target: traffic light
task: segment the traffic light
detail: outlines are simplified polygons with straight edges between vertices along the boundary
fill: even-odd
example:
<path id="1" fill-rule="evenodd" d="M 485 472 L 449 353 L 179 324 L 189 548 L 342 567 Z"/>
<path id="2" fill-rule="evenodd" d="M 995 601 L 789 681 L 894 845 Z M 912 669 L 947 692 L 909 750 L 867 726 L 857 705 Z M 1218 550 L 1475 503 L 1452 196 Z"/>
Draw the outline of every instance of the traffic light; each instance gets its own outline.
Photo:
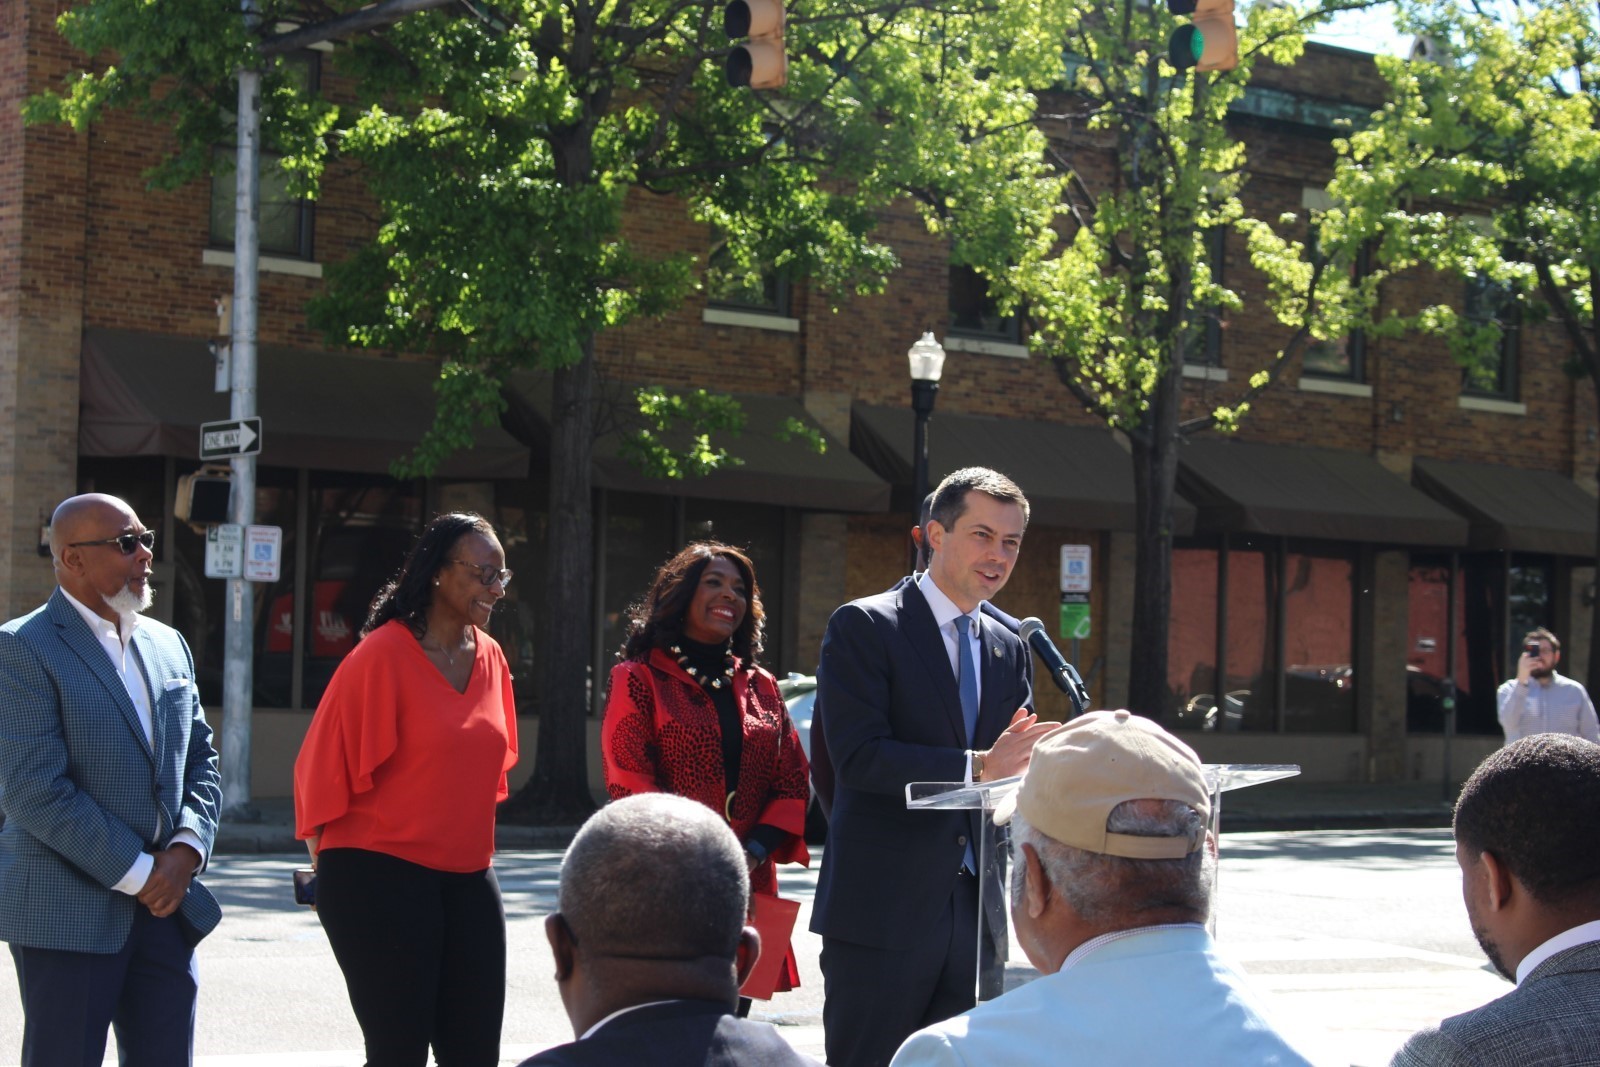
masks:
<path id="1" fill-rule="evenodd" d="M 1169 40 L 1169 60 L 1175 68 L 1182 70 L 1192 66 L 1199 72 L 1233 70 L 1238 63 L 1238 40 L 1233 18 L 1234 0 L 1168 0 L 1169 11 L 1175 16 L 1192 15 L 1191 24 L 1177 27 Z"/>
<path id="2" fill-rule="evenodd" d="M 748 86 L 755 89 L 782 88 L 786 83 L 787 62 L 784 40 L 785 9 L 781 0 L 734 0 L 726 5 L 724 12 L 724 29 L 730 39 L 748 38 L 744 44 L 734 46 L 727 59 L 726 72 L 729 83 L 734 86 Z"/>

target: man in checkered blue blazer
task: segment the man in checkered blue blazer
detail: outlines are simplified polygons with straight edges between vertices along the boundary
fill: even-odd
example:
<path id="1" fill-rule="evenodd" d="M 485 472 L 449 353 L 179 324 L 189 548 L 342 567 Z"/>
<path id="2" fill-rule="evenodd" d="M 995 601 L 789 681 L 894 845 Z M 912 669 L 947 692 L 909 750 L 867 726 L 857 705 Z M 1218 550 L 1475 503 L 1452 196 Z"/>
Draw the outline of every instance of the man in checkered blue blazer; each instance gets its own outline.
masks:
<path id="1" fill-rule="evenodd" d="M 126 502 L 91 493 L 62 502 L 52 517 L 50 539 L 58 589 L 42 607 L 0 627 L 0 809 L 0 939 L 10 943 L 26 1018 L 22 1054 L 23 1067 L 99 1065 L 113 1026 L 124 1067 L 170 1067 L 191 1062 L 197 982 L 193 947 L 220 919 L 220 906 L 195 876 L 204 868 L 215 834 L 221 797 L 217 757 L 196 689 L 193 655 L 178 631 L 139 615 L 152 601 L 149 582 L 154 539 Z"/>

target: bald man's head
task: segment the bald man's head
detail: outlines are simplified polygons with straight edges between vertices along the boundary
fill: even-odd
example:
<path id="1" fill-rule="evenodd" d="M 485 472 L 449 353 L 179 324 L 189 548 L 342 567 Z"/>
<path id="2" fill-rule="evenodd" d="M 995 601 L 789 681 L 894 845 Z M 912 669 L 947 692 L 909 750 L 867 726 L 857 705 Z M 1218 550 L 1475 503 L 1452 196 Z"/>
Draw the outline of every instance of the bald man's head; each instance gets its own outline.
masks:
<path id="1" fill-rule="evenodd" d="M 613 802 L 590 818 L 572 841 L 562 864 L 559 909 L 571 929 L 579 952 L 686 960 L 703 957 L 734 959 L 750 900 L 747 869 L 741 845 L 723 820 L 702 804 L 669 794 L 642 794 Z"/>
<path id="2" fill-rule="evenodd" d="M 149 608 L 153 595 L 150 585 L 153 537 L 124 500 L 107 494 L 91 493 L 68 498 L 55 508 L 50 525 L 50 544 L 58 585 L 81 603 L 104 618 L 113 621 Z"/>

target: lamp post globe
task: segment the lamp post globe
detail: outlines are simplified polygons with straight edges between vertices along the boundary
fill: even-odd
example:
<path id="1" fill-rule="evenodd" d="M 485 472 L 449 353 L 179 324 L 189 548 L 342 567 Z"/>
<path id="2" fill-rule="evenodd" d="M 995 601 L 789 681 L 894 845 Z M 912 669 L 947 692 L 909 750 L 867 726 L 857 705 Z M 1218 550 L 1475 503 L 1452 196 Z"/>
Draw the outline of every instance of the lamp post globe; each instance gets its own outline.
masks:
<path id="1" fill-rule="evenodd" d="M 914 489 L 913 510 L 920 518 L 920 507 L 929 490 L 927 432 L 928 421 L 934 408 L 946 352 L 931 331 L 927 331 L 908 350 L 908 360 L 911 379 L 912 405 L 915 416 L 914 458 Z"/>

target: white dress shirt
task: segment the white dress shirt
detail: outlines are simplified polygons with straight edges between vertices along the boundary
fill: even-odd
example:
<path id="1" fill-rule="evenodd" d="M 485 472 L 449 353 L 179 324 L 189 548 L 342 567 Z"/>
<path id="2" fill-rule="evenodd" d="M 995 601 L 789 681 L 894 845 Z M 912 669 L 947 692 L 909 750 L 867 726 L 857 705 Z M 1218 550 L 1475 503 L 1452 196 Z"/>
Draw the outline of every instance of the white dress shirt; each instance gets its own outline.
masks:
<path id="1" fill-rule="evenodd" d="M 981 604 L 969 613 L 965 613 L 939 589 L 935 580 L 925 571 L 917 576 L 918 587 L 927 601 L 944 644 L 949 662 L 958 682 L 961 676 L 958 660 L 958 636 L 955 619 L 964 614 L 972 621 L 968 624 L 969 642 L 972 662 L 967 666 L 976 681 L 976 691 L 981 704 L 982 680 L 982 657 L 983 637 L 980 619 Z M 971 755 L 970 749 L 967 754 L 963 781 L 970 784 L 972 780 Z"/>

